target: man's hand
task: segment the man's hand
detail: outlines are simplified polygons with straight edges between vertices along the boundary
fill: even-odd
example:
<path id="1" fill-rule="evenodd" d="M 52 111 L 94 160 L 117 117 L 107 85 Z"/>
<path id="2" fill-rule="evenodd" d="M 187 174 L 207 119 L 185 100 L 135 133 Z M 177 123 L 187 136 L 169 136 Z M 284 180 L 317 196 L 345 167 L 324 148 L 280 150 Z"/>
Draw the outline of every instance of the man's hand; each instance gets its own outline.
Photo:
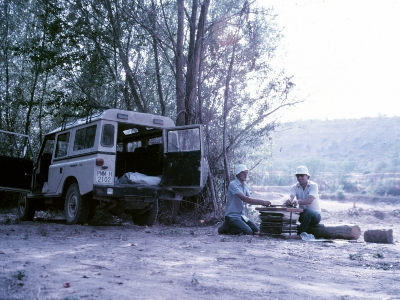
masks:
<path id="1" fill-rule="evenodd" d="M 262 201 L 264 202 L 260 205 L 266 206 L 270 206 L 271 204 L 271 202 L 269 201 Z"/>
<path id="2" fill-rule="evenodd" d="M 298 205 L 298 201 L 295 199 L 291 200 L 293 199 L 288 199 L 287 201 L 286 199 L 285 205 L 289 207 L 296 207 Z"/>

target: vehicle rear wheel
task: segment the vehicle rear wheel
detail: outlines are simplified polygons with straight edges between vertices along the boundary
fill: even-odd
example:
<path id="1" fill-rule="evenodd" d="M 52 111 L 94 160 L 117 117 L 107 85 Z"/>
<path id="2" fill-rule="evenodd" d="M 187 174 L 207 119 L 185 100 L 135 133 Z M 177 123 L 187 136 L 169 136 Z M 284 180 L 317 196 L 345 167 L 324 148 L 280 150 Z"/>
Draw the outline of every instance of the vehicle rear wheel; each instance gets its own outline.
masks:
<path id="1" fill-rule="evenodd" d="M 20 220 L 25 221 L 32 221 L 35 214 L 36 208 L 34 200 L 28 198 L 26 193 L 21 193 L 19 194 L 18 203 L 18 216 Z"/>
<path id="2" fill-rule="evenodd" d="M 155 200 L 151 205 L 150 209 L 149 207 L 144 213 L 143 210 L 134 210 L 132 213 L 132 222 L 137 225 L 142 226 L 152 226 L 155 222 L 157 218 L 158 210 L 158 200 Z"/>
<path id="3" fill-rule="evenodd" d="M 88 218 L 90 207 L 90 199 L 89 199 L 80 195 L 79 187 L 77 183 L 72 183 L 69 187 L 66 194 L 64 210 L 65 213 L 66 223 L 71 225 L 74 224 L 82 224 L 86 223 Z"/>

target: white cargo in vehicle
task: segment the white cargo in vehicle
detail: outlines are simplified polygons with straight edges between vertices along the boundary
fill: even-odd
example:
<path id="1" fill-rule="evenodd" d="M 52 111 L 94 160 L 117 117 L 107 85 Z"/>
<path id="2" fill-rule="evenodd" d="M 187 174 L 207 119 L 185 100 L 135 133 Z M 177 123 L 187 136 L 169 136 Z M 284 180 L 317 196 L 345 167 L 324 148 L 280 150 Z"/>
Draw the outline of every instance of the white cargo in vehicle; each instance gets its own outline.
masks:
<path id="1" fill-rule="evenodd" d="M 183 195 L 194 195 L 202 189 L 206 180 L 208 167 L 203 155 L 202 125 L 194 125 L 177 127 L 170 118 L 155 115 L 115 109 L 109 109 L 68 123 L 64 123 L 62 127 L 47 134 L 40 151 L 32 182 L 32 193 L 21 196 L 18 207 L 21 220 L 28 220 L 33 218 L 35 210 L 43 210 L 50 206 L 63 207 L 68 225 L 84 223 L 94 215 L 95 209 L 105 209 L 116 215 L 126 212 L 131 213 L 133 222 L 140 225 L 152 225 L 157 217 L 158 200 L 180 200 Z"/>

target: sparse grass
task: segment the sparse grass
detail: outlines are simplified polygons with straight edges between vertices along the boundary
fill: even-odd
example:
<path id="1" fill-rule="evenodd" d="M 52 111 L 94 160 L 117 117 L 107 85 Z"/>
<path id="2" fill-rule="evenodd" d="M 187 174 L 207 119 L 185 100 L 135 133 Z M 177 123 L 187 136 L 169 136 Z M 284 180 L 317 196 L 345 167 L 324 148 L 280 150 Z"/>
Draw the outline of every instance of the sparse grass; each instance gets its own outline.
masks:
<path id="1" fill-rule="evenodd" d="M 225 237 L 224 237 L 219 241 L 222 242 L 230 242 L 231 240 L 231 238 Z"/>
<path id="2" fill-rule="evenodd" d="M 43 228 L 39 228 L 39 230 L 38 230 L 40 235 L 44 236 L 44 237 L 48 235 L 48 233 L 46 229 L 42 227 Z"/>
<path id="3" fill-rule="evenodd" d="M 4 220 L 3 218 L 3 224 L 6 225 L 10 225 L 12 221 L 12 219 L 7 216 Z"/>
<path id="4" fill-rule="evenodd" d="M 127 241 L 128 239 L 128 237 L 127 236 L 123 234 L 119 234 L 119 239 L 123 241 Z"/>
<path id="5" fill-rule="evenodd" d="M 199 282 L 197 278 L 196 279 L 195 274 L 193 274 L 192 277 L 191 284 L 196 286 L 197 284 L 198 286 Z"/>
<path id="6" fill-rule="evenodd" d="M 158 233 L 161 235 L 180 235 L 184 233 L 184 230 L 180 228 L 172 228 L 174 229 L 169 229 L 163 230 Z"/>
<path id="7" fill-rule="evenodd" d="M 16 279 L 21 281 L 22 280 L 25 278 L 26 278 L 25 270 L 17 270 L 15 274 L 13 274 L 13 277 Z"/>
<path id="8" fill-rule="evenodd" d="M 393 267 L 393 265 L 385 262 L 381 263 L 379 263 L 374 266 L 375 269 L 388 270 L 392 269 Z"/>
<path id="9" fill-rule="evenodd" d="M 373 257 L 376 258 L 384 258 L 384 255 L 382 250 L 377 250 L 377 252 L 372 254 Z"/>
<path id="10" fill-rule="evenodd" d="M 358 252 L 357 253 L 349 254 L 349 258 L 352 260 L 362 261 L 364 260 L 363 255 L 362 253 Z"/>
<path id="11" fill-rule="evenodd" d="M 7 225 L 15 224 L 19 224 L 19 219 L 15 216 L 17 215 L 11 214 L 7 214 L 3 220 L 1 222 L 2 224 Z"/>

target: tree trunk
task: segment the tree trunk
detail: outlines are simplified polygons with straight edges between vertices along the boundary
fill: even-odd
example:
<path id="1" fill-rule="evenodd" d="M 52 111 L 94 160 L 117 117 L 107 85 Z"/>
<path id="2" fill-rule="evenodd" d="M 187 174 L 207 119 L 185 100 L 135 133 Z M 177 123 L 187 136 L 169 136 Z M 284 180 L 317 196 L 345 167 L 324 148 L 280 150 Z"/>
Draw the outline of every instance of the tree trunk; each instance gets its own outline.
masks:
<path id="1" fill-rule="evenodd" d="M 3 30 L 2 41 L 3 39 L 2 53 L 4 61 L 5 75 L 5 101 L 6 105 L 0 105 L 0 128 L 4 130 L 3 123 L 3 114 L 10 108 L 8 107 L 10 96 L 10 85 L 9 62 L 9 56 L 8 58 L 9 50 L 9 2 L 5 0 L 3 8 L 3 14 L 4 18 L 3 23 L 4 28 Z"/>
<path id="2" fill-rule="evenodd" d="M 112 28 L 117 49 L 118 49 L 118 53 L 124 69 L 126 75 L 126 79 L 135 102 L 137 108 L 139 112 L 146 112 L 142 104 L 137 90 L 134 83 L 134 76 L 132 71 L 129 65 L 129 60 L 127 54 L 125 53 L 120 40 L 120 27 L 118 23 L 119 21 L 115 19 L 112 11 L 111 4 L 108 0 L 105 0 L 104 2 Z"/>
<path id="3" fill-rule="evenodd" d="M 190 42 L 190 46 L 194 48 L 189 50 L 188 69 L 186 85 L 186 102 L 185 100 L 187 114 L 186 115 L 186 124 L 191 124 L 198 123 L 199 117 L 199 113 L 196 113 L 197 85 L 199 83 L 199 79 L 200 67 L 203 49 L 203 45 L 205 26 L 210 0 L 204 0 L 204 1 L 201 7 L 201 11 L 198 23 L 196 39 L 194 41 L 194 28 L 192 34 L 192 26 L 194 27 L 195 20 L 195 13 L 197 13 L 197 0 L 193 0 L 193 7 L 191 23 L 191 32 L 190 36 L 194 43 Z"/>
<path id="4" fill-rule="evenodd" d="M 392 244 L 393 242 L 393 231 L 394 230 L 391 229 L 387 230 L 368 230 L 364 232 L 364 240 L 365 242 L 376 243 L 381 243 Z"/>
<path id="5" fill-rule="evenodd" d="M 176 65 L 176 83 L 177 105 L 177 110 L 176 125 L 185 125 L 185 117 L 186 113 L 185 108 L 184 83 L 183 76 L 184 59 L 183 54 L 184 25 L 184 0 L 177 0 L 178 12 L 178 23 L 177 36 L 176 55 L 175 59 Z"/>
<path id="6" fill-rule="evenodd" d="M 186 84 L 185 103 L 186 112 L 185 119 L 185 124 L 191 124 L 191 120 L 193 119 L 193 113 L 194 113 L 192 105 L 193 99 L 195 98 L 196 84 L 196 71 L 195 53 L 196 23 L 197 12 L 198 4 L 198 0 L 192 0 L 192 11 L 190 20 L 189 25 L 190 30 L 189 37 L 188 54 L 187 65 Z"/>
<path id="7" fill-rule="evenodd" d="M 39 131 L 39 145 L 41 145 L 43 140 L 43 130 L 42 126 L 43 110 L 43 105 L 44 99 L 46 92 L 47 88 L 47 84 L 49 73 L 46 71 L 45 79 L 43 84 L 42 93 L 40 98 L 39 107 L 38 119 Z"/>
<path id="8" fill-rule="evenodd" d="M 158 96 L 161 109 L 161 115 L 165 116 L 166 112 L 163 94 L 161 77 L 160 72 L 160 67 L 157 42 L 157 38 L 155 35 L 157 23 L 156 21 L 155 14 L 151 14 L 151 20 L 153 28 L 152 42 L 154 54 L 155 66 L 156 71 L 157 87 Z M 152 1 L 152 6 L 154 12 L 155 8 L 154 1 Z"/>
<path id="9" fill-rule="evenodd" d="M 357 225 L 351 225 L 329 226 L 324 226 L 323 224 L 319 224 L 314 226 L 309 226 L 307 229 L 307 233 L 312 234 L 317 238 L 335 239 L 356 240 L 360 237 L 361 233 L 361 228 Z"/>
<path id="10" fill-rule="evenodd" d="M 226 187 L 228 186 L 229 182 L 229 167 L 228 156 L 227 133 L 227 120 L 229 112 L 228 102 L 229 96 L 229 88 L 232 76 L 233 67 L 235 59 L 235 53 L 236 47 L 234 44 L 232 52 L 227 76 L 226 77 L 224 96 L 223 119 L 224 119 L 223 126 L 223 155 L 225 179 L 225 183 Z"/>

